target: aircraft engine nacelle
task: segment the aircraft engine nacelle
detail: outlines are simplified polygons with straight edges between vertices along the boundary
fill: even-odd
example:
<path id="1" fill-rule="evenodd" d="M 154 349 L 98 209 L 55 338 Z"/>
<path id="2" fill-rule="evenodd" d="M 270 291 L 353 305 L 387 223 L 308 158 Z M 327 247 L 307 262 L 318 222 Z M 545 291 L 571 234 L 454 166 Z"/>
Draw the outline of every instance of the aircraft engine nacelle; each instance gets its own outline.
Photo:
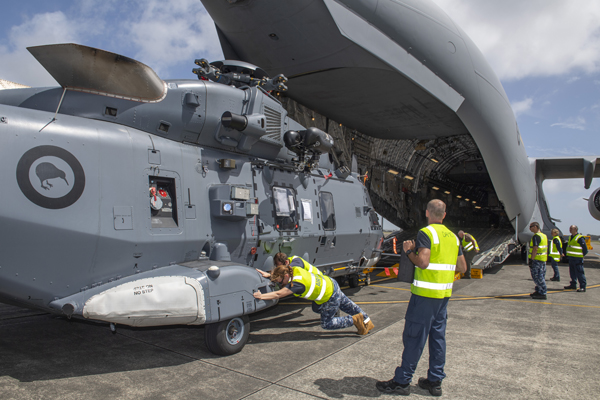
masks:
<path id="1" fill-rule="evenodd" d="M 588 208 L 591 215 L 591 216 L 597 220 L 600 220 L 600 188 L 597 188 L 592 194 L 589 198 L 588 201 Z"/>
<path id="2" fill-rule="evenodd" d="M 239 141 L 237 148 L 242 151 L 249 151 L 254 143 L 256 143 L 262 136 L 266 134 L 266 124 L 265 122 L 266 118 L 264 114 L 241 115 L 235 114 L 228 111 L 221 116 L 221 122 L 224 127 L 234 129 L 244 134 L 244 136 Z"/>

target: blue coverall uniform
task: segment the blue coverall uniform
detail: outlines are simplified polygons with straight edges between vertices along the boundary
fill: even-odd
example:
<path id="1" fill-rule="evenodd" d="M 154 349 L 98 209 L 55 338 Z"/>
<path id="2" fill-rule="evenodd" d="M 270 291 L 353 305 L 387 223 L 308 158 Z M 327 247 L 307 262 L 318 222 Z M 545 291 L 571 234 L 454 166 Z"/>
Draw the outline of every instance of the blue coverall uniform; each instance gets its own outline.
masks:
<path id="1" fill-rule="evenodd" d="M 405 325 L 403 335 L 404 350 L 402 356 L 402 363 L 395 371 L 394 381 L 401 384 L 406 384 L 410 383 L 428 338 L 429 340 L 429 369 L 427 375 L 427 379 L 432 382 L 442 381 L 447 376 L 444 372 L 446 349 L 445 333 L 446 329 L 448 297 L 442 298 L 429 298 L 413 294 L 411 296 L 405 318 Z M 419 230 L 416 242 L 416 249 L 426 248 L 431 249 L 431 242 L 428 236 Z M 463 254 L 460 246 L 458 256 Z"/>
<path id="2" fill-rule="evenodd" d="M 578 287 L 577 286 L 577 281 L 579 281 L 579 285 L 581 289 L 586 289 L 586 279 L 584 271 L 583 261 L 584 259 L 580 257 L 568 257 L 569 261 L 569 271 L 571 279 L 570 286 L 574 288 Z M 582 237 L 576 242 L 582 247 L 584 257 L 588 252 L 587 246 L 583 237 Z M 564 246 L 564 251 L 566 255 L 567 253 L 568 241 Z M 571 239 L 574 237 L 571 235 Z"/>

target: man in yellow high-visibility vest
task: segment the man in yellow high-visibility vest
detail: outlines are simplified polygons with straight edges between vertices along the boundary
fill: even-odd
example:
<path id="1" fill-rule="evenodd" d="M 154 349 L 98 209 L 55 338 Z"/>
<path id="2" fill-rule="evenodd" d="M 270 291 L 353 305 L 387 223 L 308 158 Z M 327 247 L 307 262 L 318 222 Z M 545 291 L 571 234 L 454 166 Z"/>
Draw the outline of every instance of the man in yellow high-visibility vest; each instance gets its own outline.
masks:
<path id="1" fill-rule="evenodd" d="M 529 295 L 534 299 L 547 299 L 547 287 L 545 281 L 547 255 L 548 253 L 548 243 L 547 236 L 541 232 L 539 222 L 531 222 L 529 227 L 533 234 L 532 238 L 529 245 L 529 260 L 530 272 L 535 285 L 535 291 Z"/>
<path id="2" fill-rule="evenodd" d="M 455 270 L 462 273 L 466 272 L 466 263 L 460 246 L 458 237 L 442 224 L 446 214 L 446 204 L 442 201 L 436 198 L 427 204 L 426 215 L 429 225 L 419 231 L 416 242 L 411 240 L 403 242 L 403 248 L 409 259 L 415 266 L 414 280 L 411 286 L 411 296 L 405 317 L 403 340 L 404 347 L 401 365 L 396 368 L 394 378 L 388 381 L 380 381 L 376 383 L 377 389 L 385 393 L 405 395 L 411 394 L 409 386 L 427 340 L 429 340 L 429 369 L 426 378 L 419 378 L 418 385 L 435 396 L 442 396 L 441 382 L 446 376 L 444 372 L 446 346 L 445 335 L 447 316 L 447 305 L 452 292 Z"/>
<path id="3" fill-rule="evenodd" d="M 569 229 L 571 235 L 567 244 L 565 253 L 569 260 L 569 269 L 571 280 L 570 285 L 563 288 L 568 289 L 577 289 L 577 281 L 579 281 L 579 288 L 576 292 L 586 292 L 586 280 L 583 263 L 584 257 L 588 252 L 587 246 L 582 235 L 578 233 L 578 227 L 575 225 L 571 225 Z"/>
<path id="4" fill-rule="evenodd" d="M 261 300 L 267 300 L 280 299 L 289 295 L 304 298 L 313 302 L 312 307 L 313 311 L 321 315 L 321 328 L 330 330 L 347 328 L 353 325 L 357 327 L 358 334 L 365 335 L 375 327 L 368 315 L 357 305 L 353 302 L 341 291 L 337 282 L 324 274 L 317 268 L 298 256 L 289 257 L 284 253 L 279 252 L 274 257 L 275 266 L 270 273 L 257 269 L 262 276 L 280 284 L 282 289 L 267 293 L 255 292 L 254 297 Z M 339 309 L 349 315 L 335 317 Z"/>
<path id="5" fill-rule="evenodd" d="M 477 242 L 474 237 L 470 234 L 460 230 L 457 235 L 461 241 L 461 245 L 463 249 L 463 255 L 464 253 L 467 269 L 462 279 L 471 279 L 471 267 L 475 254 L 479 253 L 480 249 Z"/>
<path id="6" fill-rule="evenodd" d="M 562 247 L 562 242 L 560 238 L 560 233 L 558 229 L 555 228 L 551 230 L 552 238 L 549 242 L 550 247 L 548 256 L 551 261 L 551 265 L 553 269 L 554 275 L 550 280 L 560 282 L 560 274 L 558 266 L 563 254 Z"/>

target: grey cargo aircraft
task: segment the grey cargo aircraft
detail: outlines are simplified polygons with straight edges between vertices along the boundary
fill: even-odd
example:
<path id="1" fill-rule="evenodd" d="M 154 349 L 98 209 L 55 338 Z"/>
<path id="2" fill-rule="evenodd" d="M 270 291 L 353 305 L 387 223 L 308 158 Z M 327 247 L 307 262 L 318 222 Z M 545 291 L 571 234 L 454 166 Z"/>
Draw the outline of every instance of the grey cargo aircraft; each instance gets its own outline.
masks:
<path id="1" fill-rule="evenodd" d="M 204 325 L 208 349 L 220 355 L 240 351 L 249 336 L 248 314 L 275 304 L 253 300 L 252 291 L 273 289 L 252 267 L 270 269 L 275 251 L 300 255 L 332 276 L 351 276 L 355 285 L 357 273 L 378 261 L 381 230 L 372 208 L 407 231 L 423 226 L 423 207 L 431 197 L 442 197 L 449 206 L 447 222 L 454 227 L 494 229 L 505 243 L 504 230 L 522 242 L 529 241 L 528 222 L 543 221 L 545 231 L 554 226 L 546 207 L 541 185 L 544 179 L 584 177 L 586 186 L 598 175 L 595 157 L 535 160 L 527 158 L 511 107 L 497 78 L 474 44 L 437 6 L 426 0 L 293 0 L 203 1 L 215 22 L 225 57 L 236 61 L 210 63 L 198 59 L 198 80 L 163 81 L 147 66 L 122 56 L 73 44 L 34 47 L 29 50 L 60 84 L 58 88 L 23 88 L 0 91 L 0 149 L 4 171 L 0 181 L 8 194 L 0 216 L 3 231 L 0 258 L 0 301 L 66 315 L 134 326 L 181 324 Z M 597 190 L 590 199 L 590 211 L 600 216 L 600 197 Z"/>
<path id="2" fill-rule="evenodd" d="M 543 230 L 548 231 L 556 226 L 549 214 L 542 188 L 544 179 L 583 178 L 586 189 L 598 175 L 596 156 L 553 159 L 532 159 L 527 156 L 510 103 L 498 78 L 474 43 L 439 7 L 429 0 L 300 0 L 291 2 L 246 0 L 212 1 L 202 0 L 215 23 L 225 57 L 242 60 L 259 65 L 269 73 L 284 73 L 290 80 L 289 97 L 326 117 L 345 126 L 344 135 L 328 130 L 335 137 L 337 145 L 356 158 L 359 169 L 371 176 L 370 193 L 377 212 L 406 231 L 424 226 L 423 205 L 432 197 L 443 198 L 449 204 L 448 224 L 456 228 L 479 229 L 484 235 L 491 226 L 499 231 L 511 231 L 516 242 L 527 243 L 531 235 L 528 228 L 530 221 L 543 222 Z M 597 189 L 589 199 L 589 208 L 593 218 L 600 219 L 600 193 Z"/>
<path id="3" fill-rule="evenodd" d="M 9 89 L 0 92 L 0 158 L 5 165 L 0 184 L 13 195 L 0 212 L 0 224 L 3 229 L 0 256 L 0 301 L 98 321 L 142 327 L 175 324 L 204 325 L 207 348 L 217 354 L 226 355 L 241 351 L 249 335 L 248 315 L 277 303 L 253 298 L 253 291 L 270 292 L 274 287 L 254 269 L 271 270 L 276 252 L 300 255 L 333 277 L 350 276 L 350 284 L 357 285 L 358 273 L 378 261 L 382 232 L 366 189 L 356 174 L 336 163 L 329 151 L 333 144 L 331 136 L 316 128 L 305 128 L 288 116 L 280 101 L 270 94 L 270 90 L 285 91 L 286 77 L 279 75 L 271 79 L 261 69 L 243 62 L 209 64 L 206 60 L 197 60 L 199 79 L 162 81 L 148 66 L 123 56 L 75 44 L 61 44 L 28 48 L 62 87 Z"/>

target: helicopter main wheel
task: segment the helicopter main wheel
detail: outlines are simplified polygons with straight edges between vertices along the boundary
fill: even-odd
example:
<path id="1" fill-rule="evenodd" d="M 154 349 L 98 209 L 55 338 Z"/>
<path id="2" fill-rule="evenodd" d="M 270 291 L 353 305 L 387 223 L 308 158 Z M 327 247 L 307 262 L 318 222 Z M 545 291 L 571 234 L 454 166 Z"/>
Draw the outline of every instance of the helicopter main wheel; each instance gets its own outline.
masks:
<path id="1" fill-rule="evenodd" d="M 348 277 L 349 286 L 352 288 L 355 288 L 359 286 L 359 278 L 358 274 L 354 274 L 349 276 Z"/>
<path id="2" fill-rule="evenodd" d="M 249 337 L 250 325 L 248 316 L 245 315 L 227 320 L 205 325 L 205 342 L 208 348 L 212 353 L 225 356 L 234 354 L 240 352 L 245 345 Z"/>

